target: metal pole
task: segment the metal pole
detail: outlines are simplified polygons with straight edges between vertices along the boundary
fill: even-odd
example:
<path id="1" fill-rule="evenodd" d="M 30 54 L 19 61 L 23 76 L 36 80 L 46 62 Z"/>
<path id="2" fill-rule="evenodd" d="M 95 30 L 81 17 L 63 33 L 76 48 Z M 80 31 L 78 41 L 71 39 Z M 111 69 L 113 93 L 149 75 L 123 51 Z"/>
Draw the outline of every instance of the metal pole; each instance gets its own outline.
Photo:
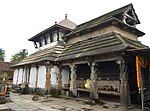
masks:
<path id="1" fill-rule="evenodd" d="M 141 98 L 142 110 L 143 111 L 144 111 L 144 97 L 143 84 L 142 73 L 140 73 L 141 78 L 140 76 L 141 80 L 141 91 L 140 89 Z M 140 72 L 142 72 L 141 70 Z"/>

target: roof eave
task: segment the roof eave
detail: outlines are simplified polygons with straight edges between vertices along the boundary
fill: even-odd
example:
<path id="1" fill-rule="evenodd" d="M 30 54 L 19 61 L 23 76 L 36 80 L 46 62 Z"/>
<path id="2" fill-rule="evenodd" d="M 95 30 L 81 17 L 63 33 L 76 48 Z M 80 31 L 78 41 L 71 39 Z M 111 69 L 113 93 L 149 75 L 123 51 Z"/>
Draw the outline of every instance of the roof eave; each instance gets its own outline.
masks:
<path id="1" fill-rule="evenodd" d="M 37 34 L 29 39 L 27 40 L 32 41 L 37 41 L 37 38 L 44 33 L 55 28 L 60 28 L 70 31 L 71 31 L 73 30 L 66 27 L 56 24 L 48 28 Z"/>

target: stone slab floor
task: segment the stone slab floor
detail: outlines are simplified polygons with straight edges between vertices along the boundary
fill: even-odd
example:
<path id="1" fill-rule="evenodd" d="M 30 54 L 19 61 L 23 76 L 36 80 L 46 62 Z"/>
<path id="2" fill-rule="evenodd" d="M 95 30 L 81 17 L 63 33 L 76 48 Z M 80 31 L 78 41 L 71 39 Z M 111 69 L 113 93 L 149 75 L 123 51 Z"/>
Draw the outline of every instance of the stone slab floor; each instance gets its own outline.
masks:
<path id="1" fill-rule="evenodd" d="M 89 100 L 82 99 L 68 98 L 60 97 L 62 98 L 46 97 L 39 97 L 39 100 L 35 101 L 32 100 L 33 95 L 22 95 L 14 93 L 11 93 L 11 97 L 12 102 L 4 104 L 0 104 L 0 111 L 141 111 L 141 109 L 137 107 L 133 106 L 127 109 L 124 108 L 120 106 L 121 105 L 117 102 L 104 101 L 103 99 L 104 104 L 101 104 L 91 105 L 86 102 Z"/>

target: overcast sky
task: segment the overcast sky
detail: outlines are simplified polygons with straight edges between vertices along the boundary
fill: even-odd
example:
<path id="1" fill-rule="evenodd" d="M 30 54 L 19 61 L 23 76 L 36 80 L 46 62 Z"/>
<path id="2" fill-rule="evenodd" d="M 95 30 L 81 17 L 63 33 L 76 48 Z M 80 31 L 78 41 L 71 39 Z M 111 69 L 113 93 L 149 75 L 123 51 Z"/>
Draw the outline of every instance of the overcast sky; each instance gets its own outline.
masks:
<path id="1" fill-rule="evenodd" d="M 133 3 L 134 8 L 136 13 L 137 13 L 138 17 L 141 22 L 142 23 L 136 27 L 146 33 L 146 35 L 139 39 L 143 44 L 150 46 L 150 28 L 149 30 L 150 22 L 150 7 L 148 2 L 150 1 L 146 0 L 94 0 L 0 0 L 0 48 L 3 48 L 6 52 L 6 56 L 5 61 L 9 61 L 12 55 L 22 49 L 26 49 L 30 52 L 28 53 L 30 54 L 34 52 L 34 46 L 32 42 L 31 42 L 27 40 L 43 30 L 53 25 L 54 25 L 55 21 L 58 22 L 65 18 L 65 14 L 68 14 L 68 19 L 76 23 L 76 24 L 80 24 L 87 21 L 95 18 L 110 11 L 114 10 L 130 3 Z"/>

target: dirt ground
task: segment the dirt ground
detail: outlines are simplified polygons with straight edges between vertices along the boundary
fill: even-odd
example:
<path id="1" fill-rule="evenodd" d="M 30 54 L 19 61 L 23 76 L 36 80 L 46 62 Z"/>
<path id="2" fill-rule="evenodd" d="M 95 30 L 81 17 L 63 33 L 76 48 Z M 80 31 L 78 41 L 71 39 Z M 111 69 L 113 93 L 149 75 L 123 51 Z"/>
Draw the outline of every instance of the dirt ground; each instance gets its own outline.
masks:
<path id="1" fill-rule="evenodd" d="M 13 93 L 11 93 L 11 97 L 12 102 L 4 104 L 0 104 L 0 111 L 36 111 L 141 111 L 140 107 L 138 106 L 132 106 L 128 108 L 125 108 L 121 107 L 119 102 L 114 101 L 102 100 L 98 103 L 97 104 L 91 103 L 90 103 L 88 99 L 78 98 L 64 97 L 56 98 L 48 96 L 45 97 L 32 95 L 24 95 Z M 32 100 L 33 96 L 35 96 L 34 100 Z"/>

